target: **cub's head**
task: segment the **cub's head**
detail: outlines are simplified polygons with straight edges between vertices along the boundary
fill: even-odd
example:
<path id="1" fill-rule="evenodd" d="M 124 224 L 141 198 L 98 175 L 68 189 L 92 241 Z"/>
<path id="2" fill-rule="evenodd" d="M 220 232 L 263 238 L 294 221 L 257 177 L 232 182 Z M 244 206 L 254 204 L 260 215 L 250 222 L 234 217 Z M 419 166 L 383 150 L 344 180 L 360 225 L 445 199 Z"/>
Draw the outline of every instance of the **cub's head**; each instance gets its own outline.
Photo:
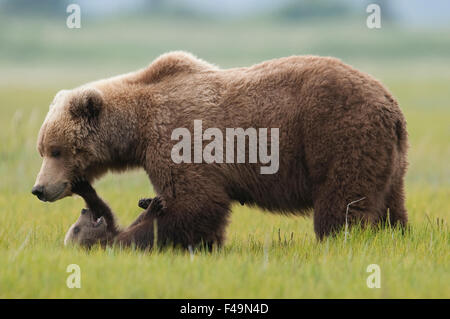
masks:
<path id="1" fill-rule="evenodd" d="M 107 224 L 103 216 L 101 218 L 95 219 L 90 209 L 82 209 L 80 216 L 76 222 L 70 227 L 65 236 L 64 245 L 73 244 L 83 246 L 88 248 L 97 243 L 101 243 L 106 240 L 108 235 L 107 230 Z"/>
<path id="2" fill-rule="evenodd" d="M 82 87 L 72 90 L 65 90 L 58 92 L 50 106 L 49 111 L 40 130 L 37 143 L 37 149 L 43 160 L 41 168 L 31 192 L 41 200 L 52 202 L 72 194 L 70 184 L 75 177 L 82 177 L 90 181 L 106 171 L 104 167 L 105 157 L 105 140 L 100 128 L 102 114 L 104 113 L 104 100 L 102 94 L 98 89 L 91 87 Z"/>

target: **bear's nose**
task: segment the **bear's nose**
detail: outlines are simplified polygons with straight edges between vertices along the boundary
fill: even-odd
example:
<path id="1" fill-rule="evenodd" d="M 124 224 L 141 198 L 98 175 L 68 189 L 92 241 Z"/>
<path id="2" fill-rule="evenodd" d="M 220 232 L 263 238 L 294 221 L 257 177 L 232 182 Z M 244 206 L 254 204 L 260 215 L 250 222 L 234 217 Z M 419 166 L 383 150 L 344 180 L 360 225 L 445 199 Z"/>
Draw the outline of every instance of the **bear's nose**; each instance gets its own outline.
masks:
<path id="1" fill-rule="evenodd" d="M 31 193 L 36 196 L 41 200 L 42 200 L 44 193 L 44 187 L 42 185 L 38 185 L 33 187 Z"/>

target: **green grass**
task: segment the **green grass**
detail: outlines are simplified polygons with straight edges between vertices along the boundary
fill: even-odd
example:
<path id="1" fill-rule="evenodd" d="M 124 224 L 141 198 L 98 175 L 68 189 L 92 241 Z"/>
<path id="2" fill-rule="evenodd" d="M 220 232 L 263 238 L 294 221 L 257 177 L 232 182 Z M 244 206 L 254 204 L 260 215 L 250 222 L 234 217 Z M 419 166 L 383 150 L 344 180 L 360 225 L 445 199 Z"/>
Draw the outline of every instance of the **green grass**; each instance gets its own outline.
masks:
<path id="1" fill-rule="evenodd" d="M 5 44 L 0 51 L 0 65 L 5 67 L 0 79 L 0 298 L 234 298 L 450 298 L 450 241 L 448 225 L 450 214 L 450 125 L 449 68 L 439 61 L 449 61 L 448 41 L 439 41 L 438 37 L 396 30 L 391 33 L 366 34 L 364 30 L 354 30 L 347 43 L 340 43 L 336 35 L 342 37 L 352 30 L 347 27 L 333 29 L 333 34 L 328 34 L 323 26 L 271 25 L 264 27 L 256 22 L 238 33 L 242 25 L 212 25 L 209 29 L 192 22 L 171 27 L 167 21 L 149 21 L 149 34 L 142 31 L 143 22 L 129 22 L 126 29 L 114 21 L 85 26 L 90 32 L 83 34 L 55 28 L 55 22 L 44 23 L 2 20 L 1 24 L 11 23 L 17 27 L 16 33 L 0 33 L 0 40 Z M 193 257 L 188 253 L 175 250 L 146 253 L 130 249 L 85 250 L 63 247 L 64 234 L 77 217 L 83 205 L 81 198 L 73 197 L 51 204 L 39 202 L 29 193 L 41 161 L 35 147 L 37 133 L 53 96 L 59 89 L 143 66 L 158 54 L 175 47 L 188 49 L 213 62 L 226 66 L 246 65 L 267 58 L 311 51 L 315 53 L 336 55 L 381 79 L 398 99 L 407 118 L 411 145 L 407 178 L 407 203 L 411 229 L 403 235 L 396 229 L 351 229 L 347 241 L 342 233 L 323 242 L 316 242 L 311 218 L 291 217 L 273 215 L 238 205 L 234 206 L 225 246 L 211 253 L 196 251 Z M 121 225 L 129 224 L 138 214 L 137 199 L 153 193 L 150 184 L 142 170 L 121 175 L 108 175 L 96 184 L 97 190 L 116 211 Z M 371 263 L 381 266 L 381 289 L 369 289 L 366 284 L 367 268 Z M 69 289 L 66 285 L 68 264 L 78 264 L 81 268 L 81 289 Z M 437 48 L 440 53 L 435 60 L 430 60 L 423 47 Z M 125 43 L 133 49 L 114 51 L 115 43 Z M 413 43 L 421 44 L 422 51 L 410 53 Z M 198 35 L 187 39 L 176 32 L 189 32 Z M 351 50 L 361 42 L 363 53 L 356 53 Z M 140 35 L 146 33 L 146 42 L 139 44 Z M 142 32 L 129 37 L 128 29 Z M 385 47 L 372 52 L 373 47 L 386 43 Z M 70 33 L 71 43 L 63 43 Z M 129 62 L 116 63 L 122 57 Z M 397 45 L 393 39 L 403 39 Z M 99 41 L 98 35 L 106 36 Z"/>

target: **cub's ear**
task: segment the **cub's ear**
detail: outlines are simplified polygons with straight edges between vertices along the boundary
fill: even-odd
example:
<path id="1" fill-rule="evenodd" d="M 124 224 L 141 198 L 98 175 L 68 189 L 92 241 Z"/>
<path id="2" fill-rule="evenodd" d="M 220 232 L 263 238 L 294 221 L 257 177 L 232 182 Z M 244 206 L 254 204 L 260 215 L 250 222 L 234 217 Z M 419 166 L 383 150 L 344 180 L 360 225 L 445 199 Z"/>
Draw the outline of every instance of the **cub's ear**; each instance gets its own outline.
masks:
<path id="1" fill-rule="evenodd" d="M 107 226 L 107 223 L 104 217 L 105 216 L 100 216 L 102 217 L 98 218 L 94 224 L 94 227 L 98 227 L 102 225 Z"/>
<path id="2" fill-rule="evenodd" d="M 102 95 L 100 91 L 94 88 L 85 88 L 77 92 L 71 100 L 69 106 L 69 110 L 71 114 L 74 118 L 85 118 L 90 120 L 94 119 L 98 117 L 102 109 L 103 105 L 103 99 Z"/>

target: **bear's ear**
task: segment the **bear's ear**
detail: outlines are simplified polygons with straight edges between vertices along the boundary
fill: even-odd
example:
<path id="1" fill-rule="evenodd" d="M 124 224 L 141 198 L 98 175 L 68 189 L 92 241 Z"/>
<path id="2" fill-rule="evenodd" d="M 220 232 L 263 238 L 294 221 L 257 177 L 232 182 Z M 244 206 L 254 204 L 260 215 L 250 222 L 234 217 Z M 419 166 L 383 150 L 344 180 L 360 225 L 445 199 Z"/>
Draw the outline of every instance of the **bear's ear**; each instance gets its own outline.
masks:
<path id="1" fill-rule="evenodd" d="M 59 99 L 60 99 L 70 91 L 68 90 L 63 89 L 63 90 L 58 91 L 49 107 L 49 109 L 51 109 L 55 106 Z"/>
<path id="2" fill-rule="evenodd" d="M 90 120 L 97 118 L 101 111 L 103 106 L 103 99 L 102 95 L 100 91 L 94 88 L 86 88 L 77 93 L 70 101 L 69 110 L 71 114 L 74 118 L 85 118 Z"/>

